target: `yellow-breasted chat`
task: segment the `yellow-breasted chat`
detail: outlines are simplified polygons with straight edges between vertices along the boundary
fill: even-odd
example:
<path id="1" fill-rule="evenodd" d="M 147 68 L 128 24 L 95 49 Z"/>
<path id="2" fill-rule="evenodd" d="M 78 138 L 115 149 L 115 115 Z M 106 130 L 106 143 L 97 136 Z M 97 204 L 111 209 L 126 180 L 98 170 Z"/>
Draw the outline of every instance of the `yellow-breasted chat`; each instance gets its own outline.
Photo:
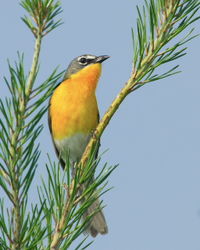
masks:
<path id="1" fill-rule="evenodd" d="M 70 166 L 72 170 L 75 163 L 79 161 L 89 141 L 91 136 L 99 121 L 99 115 L 95 92 L 99 78 L 101 74 L 101 63 L 110 57 L 106 55 L 101 56 L 85 55 L 81 55 L 73 60 L 69 65 L 62 81 L 55 89 L 50 99 L 49 104 L 48 117 L 49 127 L 53 143 L 57 156 L 60 157 L 60 162 L 63 169 L 65 168 L 65 162 L 68 156 L 69 160 Z M 102 209 L 93 216 L 87 231 L 94 237 L 99 233 L 103 235 L 109 232 Z M 98 198 L 87 210 L 83 215 L 83 219 L 92 213 L 97 207 L 100 207 Z M 80 192 L 84 190 L 84 183 L 80 188 Z"/>

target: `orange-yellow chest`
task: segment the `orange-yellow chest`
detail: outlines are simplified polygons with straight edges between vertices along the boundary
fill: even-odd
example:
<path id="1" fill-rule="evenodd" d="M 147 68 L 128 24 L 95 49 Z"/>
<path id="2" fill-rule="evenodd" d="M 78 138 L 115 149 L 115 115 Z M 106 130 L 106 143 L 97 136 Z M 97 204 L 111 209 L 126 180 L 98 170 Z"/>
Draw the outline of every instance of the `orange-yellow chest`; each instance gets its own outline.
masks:
<path id="1" fill-rule="evenodd" d="M 89 66 L 79 71 L 78 73 L 71 75 L 71 78 L 64 81 L 56 88 L 50 100 L 49 115 L 50 115 L 51 125 L 50 123 L 53 139 L 61 140 L 66 137 L 77 133 L 89 134 L 93 129 L 95 129 L 98 123 L 98 110 L 97 103 L 95 95 L 95 91 L 97 84 L 99 78 L 101 73 L 101 65 L 98 63 Z"/>

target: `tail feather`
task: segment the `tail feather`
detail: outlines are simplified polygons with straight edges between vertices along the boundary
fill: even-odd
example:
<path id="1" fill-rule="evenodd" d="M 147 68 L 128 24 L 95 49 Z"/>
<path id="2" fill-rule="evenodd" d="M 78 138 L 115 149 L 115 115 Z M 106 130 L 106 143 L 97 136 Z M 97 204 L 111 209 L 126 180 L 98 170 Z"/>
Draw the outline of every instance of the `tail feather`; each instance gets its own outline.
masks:
<path id="1" fill-rule="evenodd" d="M 104 235 L 108 233 L 108 228 L 106 222 L 105 217 L 101 208 L 100 202 L 98 198 L 88 207 L 88 208 L 82 217 L 83 220 L 88 216 L 92 214 L 95 210 L 97 210 L 101 209 L 101 210 L 94 214 L 91 218 L 89 222 L 89 225 L 85 232 L 86 234 L 89 233 L 90 233 L 92 237 L 96 237 L 98 233 Z M 80 190 L 80 192 L 81 194 L 84 188 L 83 184 L 82 183 Z M 85 198 L 83 198 L 81 202 L 81 205 L 85 200 Z"/>

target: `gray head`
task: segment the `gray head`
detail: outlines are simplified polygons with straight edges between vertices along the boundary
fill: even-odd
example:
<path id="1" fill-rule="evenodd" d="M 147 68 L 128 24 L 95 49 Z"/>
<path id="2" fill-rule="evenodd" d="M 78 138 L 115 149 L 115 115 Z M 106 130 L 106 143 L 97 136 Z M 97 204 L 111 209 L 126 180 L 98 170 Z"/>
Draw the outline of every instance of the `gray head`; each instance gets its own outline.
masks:
<path id="1" fill-rule="evenodd" d="M 76 74 L 78 72 L 82 69 L 88 66 L 89 65 L 97 63 L 101 63 L 105 60 L 109 58 L 109 56 L 105 55 L 101 56 L 87 55 L 82 55 L 72 60 L 68 67 L 64 76 L 63 81 L 67 79 L 69 79 L 72 74 Z"/>

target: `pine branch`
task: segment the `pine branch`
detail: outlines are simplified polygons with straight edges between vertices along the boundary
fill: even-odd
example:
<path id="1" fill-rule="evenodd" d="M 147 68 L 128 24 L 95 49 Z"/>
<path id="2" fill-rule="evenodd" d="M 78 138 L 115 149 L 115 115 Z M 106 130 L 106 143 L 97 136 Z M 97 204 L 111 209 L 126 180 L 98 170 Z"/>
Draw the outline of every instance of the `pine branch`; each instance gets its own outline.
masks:
<path id="1" fill-rule="evenodd" d="M 27 208 L 28 192 L 34 176 L 40 154 L 39 145 L 35 145 L 35 142 L 42 129 L 42 125 L 38 125 L 47 108 L 42 106 L 44 100 L 48 98 L 52 91 L 56 81 L 59 79 L 62 73 L 56 75 L 56 70 L 52 73 L 46 81 L 40 86 L 35 94 L 35 98 L 39 94 L 42 96 L 30 106 L 30 101 L 32 98 L 33 88 L 39 69 L 39 64 L 38 64 L 42 38 L 45 34 L 57 27 L 60 23 L 53 20 L 60 12 L 59 1 L 54 4 L 52 0 L 48 0 L 44 1 L 40 0 L 25 0 L 20 3 L 28 12 L 34 21 L 37 21 L 35 27 L 28 25 L 36 38 L 35 45 L 31 67 L 28 76 L 24 71 L 24 56 L 18 53 L 18 62 L 15 63 L 15 68 L 12 67 L 8 60 L 8 65 L 10 73 L 10 81 L 5 79 L 6 84 L 10 92 L 10 99 L 6 98 L 5 103 L 1 100 L 0 105 L 0 109 L 4 120 L 0 121 L 1 128 L 0 141 L 0 156 L 5 164 L 1 164 L 0 175 L 0 184 L 4 191 L 7 195 L 12 204 L 11 210 L 7 210 L 7 215 L 8 221 L 5 220 L 6 216 L 3 216 L 4 212 L 3 199 L 0 200 L 1 204 L 0 229 L 2 234 L 3 242 L 3 247 L 6 249 L 20 250 L 24 248 L 29 249 L 35 249 L 36 245 L 46 234 L 46 227 L 41 226 L 43 219 L 41 219 L 44 203 L 39 210 L 37 206 L 32 207 L 32 212 L 27 214 Z M 30 24 L 32 20 L 26 17 L 24 21 Z M 35 232 L 37 224 L 38 230 Z"/>
<path id="2" fill-rule="evenodd" d="M 149 3 L 145 0 L 145 7 L 144 5 L 141 12 L 137 6 L 138 15 L 137 22 L 137 30 L 136 34 L 132 31 L 133 55 L 133 63 L 130 77 L 105 113 L 93 134 L 93 135 L 80 161 L 80 167 L 84 169 L 88 156 L 93 149 L 93 145 L 97 144 L 101 136 L 112 117 L 120 105 L 126 97 L 128 95 L 145 84 L 154 81 L 163 79 L 179 72 L 175 71 L 178 66 L 173 67 L 172 69 L 160 75 L 157 74 L 152 76 L 153 72 L 161 65 L 165 63 L 169 63 L 185 55 L 186 48 L 179 49 L 181 46 L 198 35 L 190 36 L 193 31 L 193 27 L 190 32 L 178 42 L 169 48 L 164 47 L 174 38 L 182 32 L 190 25 L 199 20 L 200 16 L 194 17 L 200 7 L 199 0 L 150 0 Z M 148 16 L 149 30 L 147 28 L 147 18 Z"/>

